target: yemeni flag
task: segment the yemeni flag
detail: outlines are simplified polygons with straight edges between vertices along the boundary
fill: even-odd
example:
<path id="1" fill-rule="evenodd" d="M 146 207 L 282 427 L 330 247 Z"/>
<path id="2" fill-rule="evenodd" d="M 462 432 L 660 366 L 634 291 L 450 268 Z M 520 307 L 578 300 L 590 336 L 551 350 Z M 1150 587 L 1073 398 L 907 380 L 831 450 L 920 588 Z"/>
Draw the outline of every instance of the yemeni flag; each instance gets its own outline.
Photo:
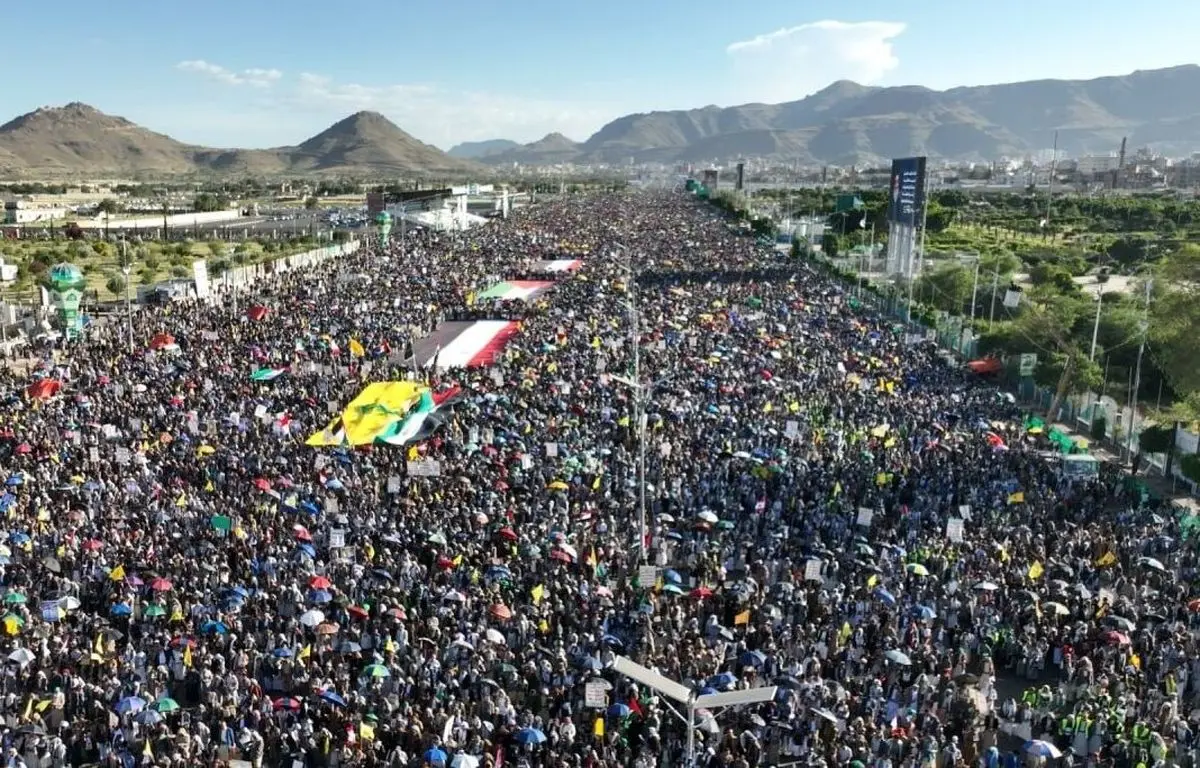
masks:
<path id="1" fill-rule="evenodd" d="M 510 301 L 515 300 L 529 300 L 548 290 L 554 283 L 550 281 L 535 281 L 519 280 L 517 281 L 508 281 L 495 284 L 479 295 L 478 299 L 489 299 Z"/>
<path id="2" fill-rule="evenodd" d="M 273 368 L 265 367 L 257 370 L 251 374 L 251 380 L 259 382 L 265 382 L 273 380 L 287 372 L 288 368 Z"/>
<path id="3" fill-rule="evenodd" d="M 479 321 L 451 321 L 440 324 L 434 332 L 413 343 L 414 358 L 419 368 L 433 367 L 440 371 L 461 368 L 479 367 L 491 365 L 502 351 L 506 343 L 519 329 L 519 323 L 500 320 L 483 320 Z"/>

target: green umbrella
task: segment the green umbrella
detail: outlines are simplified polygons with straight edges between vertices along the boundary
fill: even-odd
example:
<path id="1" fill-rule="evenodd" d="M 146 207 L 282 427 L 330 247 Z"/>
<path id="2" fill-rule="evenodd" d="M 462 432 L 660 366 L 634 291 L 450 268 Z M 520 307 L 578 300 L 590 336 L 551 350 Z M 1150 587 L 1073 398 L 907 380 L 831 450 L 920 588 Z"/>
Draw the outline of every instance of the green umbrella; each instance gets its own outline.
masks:
<path id="1" fill-rule="evenodd" d="M 166 615 L 166 610 L 162 605 L 152 604 L 145 608 L 143 615 L 148 618 L 160 617 Z"/>
<path id="2" fill-rule="evenodd" d="M 11 592 L 4 597 L 4 603 L 11 605 L 24 605 L 27 601 L 26 595 L 16 592 Z"/>
<path id="3" fill-rule="evenodd" d="M 173 699 L 168 697 L 164 697 L 150 705 L 153 709 L 161 713 L 173 712 L 180 709 L 179 703 Z"/>
<path id="4" fill-rule="evenodd" d="M 371 664 L 366 667 L 363 672 L 364 676 L 368 676 L 374 678 L 385 678 L 390 677 L 391 674 L 389 669 L 383 665 L 379 664 Z"/>

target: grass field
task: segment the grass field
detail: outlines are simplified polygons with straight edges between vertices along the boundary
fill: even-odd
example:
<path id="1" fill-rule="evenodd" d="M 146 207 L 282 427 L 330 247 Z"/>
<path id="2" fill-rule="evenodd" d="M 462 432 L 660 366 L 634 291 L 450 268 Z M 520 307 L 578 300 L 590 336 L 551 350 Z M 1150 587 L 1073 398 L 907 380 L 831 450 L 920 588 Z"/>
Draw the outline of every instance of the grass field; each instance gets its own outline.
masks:
<path id="1" fill-rule="evenodd" d="M 285 242 L 244 241 L 234 244 L 217 241 L 145 242 L 125 246 L 130 263 L 129 291 L 135 293 L 139 285 L 147 285 L 174 277 L 191 277 L 193 261 L 200 258 L 208 259 L 210 276 L 216 280 L 224 269 L 276 259 L 315 248 L 317 244 L 306 238 Z M 48 267 L 64 261 L 77 265 L 84 272 L 89 288 L 96 290 L 100 302 L 123 297 L 125 290 L 113 291 L 122 285 L 121 254 L 117 244 L 102 241 L 34 240 L 11 241 L 0 241 L 0 253 L 5 263 L 18 265 L 18 280 L 5 289 L 6 296 L 23 301 L 34 294 L 37 284 Z"/>

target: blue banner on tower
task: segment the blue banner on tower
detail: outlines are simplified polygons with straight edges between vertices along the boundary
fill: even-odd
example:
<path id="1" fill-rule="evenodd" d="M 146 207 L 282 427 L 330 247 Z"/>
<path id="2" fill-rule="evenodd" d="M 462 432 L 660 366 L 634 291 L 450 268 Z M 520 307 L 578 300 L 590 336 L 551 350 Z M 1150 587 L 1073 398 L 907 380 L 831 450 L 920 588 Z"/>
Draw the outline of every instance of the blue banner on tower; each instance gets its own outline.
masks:
<path id="1" fill-rule="evenodd" d="M 889 222 L 915 227 L 920 226 L 925 202 L 926 157 L 898 158 L 892 161 L 888 218 Z"/>

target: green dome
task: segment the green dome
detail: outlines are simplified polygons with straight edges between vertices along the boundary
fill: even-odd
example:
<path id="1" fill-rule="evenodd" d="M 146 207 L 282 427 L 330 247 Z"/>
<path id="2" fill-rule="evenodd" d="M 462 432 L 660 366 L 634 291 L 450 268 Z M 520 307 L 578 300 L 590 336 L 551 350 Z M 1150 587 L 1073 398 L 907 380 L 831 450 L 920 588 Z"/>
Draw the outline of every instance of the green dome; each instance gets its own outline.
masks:
<path id="1" fill-rule="evenodd" d="M 380 211 L 375 217 L 375 223 L 379 225 L 384 225 L 392 223 L 392 215 L 386 211 Z"/>
<path id="2" fill-rule="evenodd" d="M 64 262 L 51 267 L 48 273 L 48 279 L 50 283 L 56 286 L 69 287 L 85 282 L 83 273 L 76 265 Z"/>

